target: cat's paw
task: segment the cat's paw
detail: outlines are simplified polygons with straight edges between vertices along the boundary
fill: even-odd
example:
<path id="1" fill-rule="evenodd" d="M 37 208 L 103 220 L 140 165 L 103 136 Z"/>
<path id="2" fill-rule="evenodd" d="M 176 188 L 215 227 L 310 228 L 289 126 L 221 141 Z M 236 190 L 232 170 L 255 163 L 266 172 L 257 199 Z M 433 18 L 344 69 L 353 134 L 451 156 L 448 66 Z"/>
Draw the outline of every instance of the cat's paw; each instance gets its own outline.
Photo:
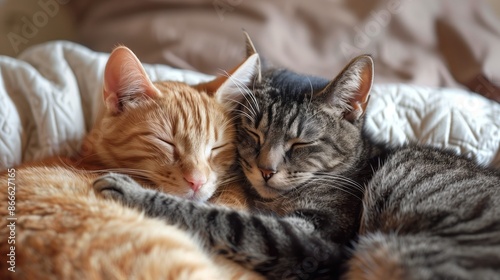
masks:
<path id="1" fill-rule="evenodd" d="M 130 177 L 126 175 L 114 173 L 109 173 L 99 177 L 93 182 L 93 187 L 95 192 L 103 197 L 107 199 L 111 199 L 116 201 L 120 201 L 126 204 L 131 204 L 135 201 L 135 197 L 139 196 L 144 190 L 137 182 Z"/>

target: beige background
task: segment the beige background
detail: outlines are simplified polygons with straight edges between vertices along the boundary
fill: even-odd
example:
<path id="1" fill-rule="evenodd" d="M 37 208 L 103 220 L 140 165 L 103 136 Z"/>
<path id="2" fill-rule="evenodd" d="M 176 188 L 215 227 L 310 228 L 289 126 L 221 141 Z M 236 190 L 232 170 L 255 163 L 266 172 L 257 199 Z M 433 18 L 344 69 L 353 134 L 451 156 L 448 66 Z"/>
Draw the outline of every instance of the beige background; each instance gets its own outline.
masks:
<path id="1" fill-rule="evenodd" d="M 498 16 L 500 17 L 500 1 L 498 0 L 488 0 L 493 7 L 493 8 Z"/>
<path id="2" fill-rule="evenodd" d="M 46 41 L 60 39 L 75 40 L 73 19 L 65 4 L 60 4 L 71 0 L 45 0 L 42 2 L 49 2 L 57 4 L 57 7 L 50 7 L 51 11 L 58 10 L 52 15 L 47 14 L 39 3 L 39 0 L 0 0 L 0 55 L 16 56 L 21 51 L 27 47 Z M 33 31 L 31 38 L 20 39 L 13 34 L 22 34 L 22 28 L 26 19 L 32 24 L 37 16 L 38 24 Z M 487 0 L 492 6 L 497 15 L 500 17 L 500 0 Z M 45 13 L 46 21 L 43 14 Z"/>
<path id="3" fill-rule="evenodd" d="M 71 16 L 65 6 L 58 3 L 56 0 L 50 1 L 52 3 L 57 4 L 57 8 L 52 8 L 52 11 L 56 11 L 52 16 L 46 13 L 43 8 L 39 4 L 39 0 L 0 0 L 0 54 L 14 56 L 27 47 L 33 45 L 50 40 L 63 39 L 71 40 L 74 39 L 73 24 Z M 24 23 L 23 19 L 27 19 L 32 24 L 34 15 L 38 17 L 40 27 L 35 26 L 32 38 L 23 38 L 28 41 L 12 39 L 14 33 L 22 35 L 22 27 Z M 15 47 L 10 41 L 20 42 Z M 58 0 L 63 3 L 68 1 Z M 44 14 L 48 20 L 44 20 Z M 49 2 L 45 0 L 42 2 Z"/>

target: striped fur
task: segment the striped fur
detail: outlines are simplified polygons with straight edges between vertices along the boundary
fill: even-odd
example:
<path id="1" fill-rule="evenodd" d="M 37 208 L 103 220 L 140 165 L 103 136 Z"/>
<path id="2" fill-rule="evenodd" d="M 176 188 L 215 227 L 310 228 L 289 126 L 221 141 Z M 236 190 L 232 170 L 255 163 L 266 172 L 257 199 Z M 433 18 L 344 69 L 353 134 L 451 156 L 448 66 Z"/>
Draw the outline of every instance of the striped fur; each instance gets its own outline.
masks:
<path id="1" fill-rule="evenodd" d="M 389 157 L 376 173 L 368 185 L 364 201 L 364 209 L 360 229 L 360 239 L 353 253 L 346 279 L 496 279 L 500 277 L 500 175 L 498 171 L 478 166 L 470 160 L 446 151 L 416 146 L 408 146 L 391 152 Z M 380 271 L 393 271 L 392 278 L 385 277 Z M 372 261 L 378 259 L 387 261 Z"/>
<path id="2" fill-rule="evenodd" d="M 148 215 L 162 218 L 198 235 L 204 246 L 213 252 L 223 255 L 263 274 L 270 279 L 312 279 L 341 277 L 345 279 L 496 279 L 500 274 L 500 177 L 498 172 L 477 165 L 469 160 L 445 151 L 415 146 L 392 148 L 376 143 L 363 133 L 363 115 L 372 81 L 373 70 L 370 57 L 361 57 L 353 61 L 333 82 L 299 75 L 285 70 L 270 70 L 263 73 L 262 80 L 253 85 L 252 92 L 241 105 L 238 126 L 238 149 L 240 165 L 250 184 L 247 192 L 251 209 L 250 213 L 209 205 L 201 205 L 165 194 L 148 190 L 120 175 L 110 174 L 95 182 L 94 188 L 105 196 L 143 210 Z"/>
<path id="3" fill-rule="evenodd" d="M 118 169 L 142 179 L 144 183 L 174 195 L 205 201 L 212 196 L 223 175 L 228 172 L 235 158 L 234 129 L 229 121 L 230 117 L 224 107 L 206 94 L 201 94 L 183 83 L 169 82 L 167 83 L 154 83 L 155 87 L 163 93 L 162 97 L 145 99 L 130 105 L 126 103 L 123 113 L 116 115 L 108 113 L 90 134 L 86 141 L 87 150 L 86 161 L 94 160 L 101 166 Z M 194 192 L 184 177 L 195 172 L 203 174 L 208 180 L 198 192 Z"/>
<path id="4" fill-rule="evenodd" d="M 338 193 L 324 194 L 322 188 L 341 188 L 337 185 L 348 178 L 367 186 L 364 196 L 358 241 L 346 268 L 345 279 L 494 279 L 500 277 L 500 173 L 480 166 L 470 160 L 446 151 L 416 146 L 395 148 L 375 142 L 370 136 L 363 133 L 363 120 L 356 108 L 365 108 L 366 97 L 350 102 L 354 90 L 369 86 L 371 79 L 361 79 L 363 66 L 354 62 L 337 79 L 330 83 L 317 78 L 301 76 L 285 70 L 271 70 L 264 74 L 263 86 L 254 88 L 257 103 L 246 102 L 250 116 L 241 118 L 240 144 L 238 148 L 242 167 L 255 190 L 262 196 L 274 201 L 283 197 L 289 200 L 299 200 L 310 208 L 327 209 L 333 207 L 344 213 L 323 221 L 323 226 L 341 222 L 351 229 L 357 225 L 356 214 L 347 215 L 360 206 L 352 197 L 341 197 Z M 261 174 L 263 168 L 278 170 L 267 182 Z M 355 186 L 343 185 L 343 190 L 357 195 Z M 325 91 L 325 86 L 333 93 L 330 98 L 322 99 L 320 95 Z M 291 143 L 309 143 L 294 150 Z M 324 179 L 322 170 L 329 170 L 329 176 Z M 342 217 L 351 217 L 347 223 Z"/>
<path id="5" fill-rule="evenodd" d="M 235 136 L 234 125 L 230 111 L 243 97 L 243 92 L 237 87 L 246 85 L 257 71 L 258 55 L 250 56 L 237 67 L 224 76 L 218 77 L 213 81 L 193 87 L 181 82 L 150 82 L 140 62 L 131 51 L 122 46 L 113 51 L 106 66 L 103 93 L 106 108 L 85 140 L 80 161 L 130 175 L 139 180 L 146 186 L 179 196 L 204 202 L 213 196 L 219 185 L 223 185 L 234 178 L 225 178 L 235 161 Z"/>

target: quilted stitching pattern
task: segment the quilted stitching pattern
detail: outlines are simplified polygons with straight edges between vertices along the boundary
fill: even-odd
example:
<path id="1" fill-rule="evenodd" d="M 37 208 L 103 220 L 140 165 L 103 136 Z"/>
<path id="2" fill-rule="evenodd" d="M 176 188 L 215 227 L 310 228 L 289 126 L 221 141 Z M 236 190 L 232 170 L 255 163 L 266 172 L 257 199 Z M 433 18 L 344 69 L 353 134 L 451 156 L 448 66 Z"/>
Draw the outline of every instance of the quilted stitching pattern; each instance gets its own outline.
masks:
<path id="1" fill-rule="evenodd" d="M 36 160 L 55 155 L 68 155 L 78 150 L 82 139 L 92 126 L 97 116 L 101 103 L 102 74 L 108 55 L 94 52 L 82 46 L 68 42 L 51 42 L 28 49 L 17 59 L 0 56 L 0 170 L 17 165 L 25 161 Z M 484 163 L 492 163 L 500 168 L 500 105 L 475 94 L 463 90 L 422 88 L 408 85 L 375 85 L 368 110 L 367 127 L 377 138 L 397 144 L 413 141 L 443 147 L 447 147 L 475 158 Z M 210 79 L 210 76 L 191 71 L 175 69 L 162 65 L 144 65 L 152 80 L 169 80 L 182 81 L 192 84 Z"/>
<path id="2" fill-rule="evenodd" d="M 464 90 L 443 88 L 439 89 L 413 86 L 409 85 L 376 85 L 373 90 L 367 114 L 367 127 L 371 133 L 380 139 L 398 145 L 410 142 L 416 142 L 450 149 L 475 159 L 479 162 L 485 164 L 493 164 L 500 168 L 500 104 L 494 102 L 479 95 Z"/>

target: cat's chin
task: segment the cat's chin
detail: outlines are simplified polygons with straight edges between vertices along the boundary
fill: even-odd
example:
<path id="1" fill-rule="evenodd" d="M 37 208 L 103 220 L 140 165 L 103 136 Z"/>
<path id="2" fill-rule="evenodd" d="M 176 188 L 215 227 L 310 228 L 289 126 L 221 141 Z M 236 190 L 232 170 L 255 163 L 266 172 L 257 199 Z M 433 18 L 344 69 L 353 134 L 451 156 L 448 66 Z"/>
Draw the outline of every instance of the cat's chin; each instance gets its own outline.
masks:
<path id="1" fill-rule="evenodd" d="M 265 199 L 273 199 L 280 196 L 282 193 L 282 192 L 278 190 L 268 186 L 261 184 L 253 184 L 252 182 L 252 185 L 255 190 L 258 194 L 259 196 Z"/>
<path id="2" fill-rule="evenodd" d="M 279 196 L 279 193 L 273 191 L 265 190 L 257 190 L 258 195 L 265 199 L 273 199 Z"/>
<path id="3" fill-rule="evenodd" d="M 176 189 L 166 188 L 159 188 L 158 190 L 165 193 L 180 197 L 184 199 L 190 200 L 198 202 L 205 202 L 213 196 L 214 192 L 215 191 L 211 191 L 209 187 L 204 188 L 203 186 L 199 191 L 195 192 L 188 187 L 182 188 L 178 187 L 177 185 Z"/>
<path id="4" fill-rule="evenodd" d="M 209 198 L 212 197 L 213 193 L 197 192 L 193 192 L 191 193 L 184 198 L 198 202 L 204 202 L 208 201 Z"/>

